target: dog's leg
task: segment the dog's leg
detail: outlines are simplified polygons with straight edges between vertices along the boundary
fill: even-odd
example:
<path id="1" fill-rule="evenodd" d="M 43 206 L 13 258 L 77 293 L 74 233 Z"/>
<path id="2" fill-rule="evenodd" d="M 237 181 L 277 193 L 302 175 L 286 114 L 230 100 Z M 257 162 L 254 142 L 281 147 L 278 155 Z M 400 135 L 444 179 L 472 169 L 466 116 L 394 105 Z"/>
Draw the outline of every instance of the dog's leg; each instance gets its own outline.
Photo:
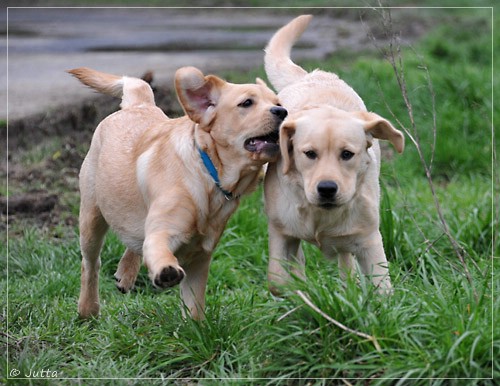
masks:
<path id="1" fill-rule="evenodd" d="M 133 252 L 129 249 L 126 249 L 125 253 L 124 253 L 119 262 L 117 270 L 114 276 L 116 280 L 116 286 L 122 293 L 126 293 L 130 291 L 133 287 L 135 283 L 138 273 L 140 269 L 141 261 L 141 256 Z"/>
<path id="2" fill-rule="evenodd" d="M 280 292 L 279 287 L 287 284 L 290 280 L 290 271 L 297 277 L 305 280 L 305 258 L 300 244 L 300 240 L 282 235 L 272 224 L 269 224 L 269 252 L 268 281 L 270 290 L 274 295 L 279 296 Z"/>
<path id="3" fill-rule="evenodd" d="M 341 278 L 344 282 L 347 281 L 347 278 L 354 274 L 355 270 L 355 261 L 353 255 L 350 253 L 340 253 L 338 257 L 338 264 Z"/>
<path id="4" fill-rule="evenodd" d="M 91 316 L 97 316 L 99 313 L 99 296 L 98 292 L 99 284 L 100 252 L 108 226 L 101 214 L 99 208 L 94 205 L 89 205 L 82 199 L 80 211 L 80 243 L 82 255 L 81 276 L 81 287 L 78 305 L 78 311 L 81 318 L 87 318 Z"/>
<path id="5" fill-rule="evenodd" d="M 143 245 L 143 259 L 148 271 L 149 276 L 153 284 L 159 288 L 165 288 L 177 285 L 184 278 L 185 274 L 173 252 L 185 242 L 188 241 L 189 235 L 192 231 L 194 221 L 188 217 L 192 215 L 187 203 L 181 203 L 173 201 L 166 202 L 162 201 L 160 202 L 152 203 L 149 212 L 145 225 L 145 239 Z"/>
<path id="6" fill-rule="evenodd" d="M 372 282 L 378 289 L 380 293 L 390 294 L 392 288 L 389 273 L 388 264 L 383 246 L 382 239 L 380 232 L 378 232 L 372 236 L 369 243 L 365 244 L 356 254 L 362 273 L 370 277 Z"/>
<path id="7" fill-rule="evenodd" d="M 305 256 L 303 250 L 302 245 L 299 240 L 299 246 L 294 260 L 293 261 L 292 268 L 292 274 L 296 277 L 300 279 L 305 281 L 306 280 L 305 269 Z"/>
<path id="8" fill-rule="evenodd" d="M 185 266 L 186 278 L 181 282 L 180 286 L 181 296 L 184 303 L 189 310 L 192 318 L 196 320 L 203 320 L 205 315 L 204 313 L 205 305 L 205 294 L 211 258 L 208 254 L 203 256 L 197 256 L 194 261 Z"/>
<path id="9" fill-rule="evenodd" d="M 181 282 L 185 275 L 184 271 L 180 266 L 177 260 L 168 245 L 171 236 L 168 231 L 157 231 L 146 236 L 143 247 L 144 258 L 144 262 L 148 270 L 149 277 L 154 285 L 159 288 L 166 288 L 174 286 Z"/>

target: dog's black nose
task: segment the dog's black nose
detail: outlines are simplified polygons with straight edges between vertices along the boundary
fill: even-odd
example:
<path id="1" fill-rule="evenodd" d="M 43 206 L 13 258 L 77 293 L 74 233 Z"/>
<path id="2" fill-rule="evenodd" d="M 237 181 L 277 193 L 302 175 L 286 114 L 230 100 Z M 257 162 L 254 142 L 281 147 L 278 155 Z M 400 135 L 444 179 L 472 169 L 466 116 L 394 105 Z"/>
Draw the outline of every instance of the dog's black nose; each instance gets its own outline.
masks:
<path id="1" fill-rule="evenodd" d="M 320 197 L 324 199 L 333 199 L 335 196 L 338 190 L 338 186 L 336 182 L 332 181 L 324 180 L 325 181 L 320 181 L 318 185 L 317 186 L 317 190 Z"/>
<path id="2" fill-rule="evenodd" d="M 275 115 L 281 120 L 284 120 L 285 118 L 288 114 L 287 110 L 284 108 L 279 106 L 275 106 L 270 109 L 270 112 Z"/>

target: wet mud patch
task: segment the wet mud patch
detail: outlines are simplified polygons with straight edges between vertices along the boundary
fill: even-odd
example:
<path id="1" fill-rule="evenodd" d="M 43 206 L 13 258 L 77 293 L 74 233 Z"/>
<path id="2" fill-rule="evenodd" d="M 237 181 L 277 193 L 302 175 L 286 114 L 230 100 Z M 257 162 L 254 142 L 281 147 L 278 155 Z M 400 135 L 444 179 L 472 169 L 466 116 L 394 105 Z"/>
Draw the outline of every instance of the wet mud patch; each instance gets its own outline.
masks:
<path id="1" fill-rule="evenodd" d="M 76 139 L 70 136 L 58 137 L 59 136 L 48 138 L 32 148 L 19 148 L 10 158 L 8 171 L 9 195 L 0 195 L 0 209 L 2 218 L 2 226 L 9 226 L 9 236 L 21 235 L 26 227 L 42 228 L 56 237 L 62 236 L 64 226 L 68 232 L 77 222 L 78 194 L 78 177 L 79 169 L 85 155 L 85 149 L 89 146 L 79 145 Z M 7 174 L 6 170 L 2 167 L 1 174 Z M 88 137 L 90 142 L 91 135 L 89 132 Z"/>

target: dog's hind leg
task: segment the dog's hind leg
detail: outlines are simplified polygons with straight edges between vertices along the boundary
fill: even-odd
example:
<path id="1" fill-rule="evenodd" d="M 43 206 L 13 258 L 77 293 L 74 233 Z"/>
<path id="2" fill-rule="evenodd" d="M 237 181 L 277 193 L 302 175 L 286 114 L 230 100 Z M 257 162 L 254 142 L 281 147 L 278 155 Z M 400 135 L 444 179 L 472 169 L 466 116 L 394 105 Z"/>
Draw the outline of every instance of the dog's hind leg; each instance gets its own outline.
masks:
<path id="1" fill-rule="evenodd" d="M 114 276 L 116 280 L 116 286 L 122 293 L 126 293 L 130 291 L 133 287 L 135 283 L 141 264 L 141 256 L 133 252 L 127 248 L 125 252 L 121 258 L 116 272 Z"/>
<path id="2" fill-rule="evenodd" d="M 82 255 L 81 276 L 81 284 L 80 295 L 78 303 L 78 311 L 81 318 L 86 318 L 99 315 L 99 283 L 100 253 L 108 226 L 99 209 L 96 205 L 85 202 L 86 200 L 82 199 L 80 211 L 80 243 Z"/>

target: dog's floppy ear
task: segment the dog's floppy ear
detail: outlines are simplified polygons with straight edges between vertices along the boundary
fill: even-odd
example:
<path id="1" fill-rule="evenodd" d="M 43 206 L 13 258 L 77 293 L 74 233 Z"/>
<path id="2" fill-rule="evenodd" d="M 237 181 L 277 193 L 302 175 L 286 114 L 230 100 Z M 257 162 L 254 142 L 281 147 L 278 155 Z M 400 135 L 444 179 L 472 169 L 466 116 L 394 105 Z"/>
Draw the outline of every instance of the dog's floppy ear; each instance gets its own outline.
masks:
<path id="1" fill-rule="evenodd" d="M 279 137 L 280 147 L 283 163 L 283 168 L 282 170 L 283 174 L 287 174 L 290 169 L 291 164 L 290 155 L 293 151 L 292 138 L 295 132 L 296 128 L 294 121 L 285 121 L 280 128 L 280 133 Z"/>
<path id="2" fill-rule="evenodd" d="M 402 153 L 404 149 L 404 137 L 402 133 L 393 126 L 390 122 L 376 114 L 371 112 L 358 112 L 357 115 L 365 121 L 364 126 L 365 132 L 372 135 L 373 137 L 378 139 L 387 140 L 393 144 L 398 153 Z"/>
<path id="3" fill-rule="evenodd" d="M 256 79 L 256 84 L 263 86 L 268 88 L 268 86 L 265 81 L 258 77 Z"/>
<path id="4" fill-rule="evenodd" d="M 211 75 L 205 76 L 201 71 L 194 67 L 182 67 L 176 71 L 175 78 L 175 86 L 179 101 L 185 112 L 191 120 L 199 124 L 205 129 L 212 121 L 215 116 L 215 107 L 220 96 L 220 91 L 226 82 L 215 76 Z"/>

